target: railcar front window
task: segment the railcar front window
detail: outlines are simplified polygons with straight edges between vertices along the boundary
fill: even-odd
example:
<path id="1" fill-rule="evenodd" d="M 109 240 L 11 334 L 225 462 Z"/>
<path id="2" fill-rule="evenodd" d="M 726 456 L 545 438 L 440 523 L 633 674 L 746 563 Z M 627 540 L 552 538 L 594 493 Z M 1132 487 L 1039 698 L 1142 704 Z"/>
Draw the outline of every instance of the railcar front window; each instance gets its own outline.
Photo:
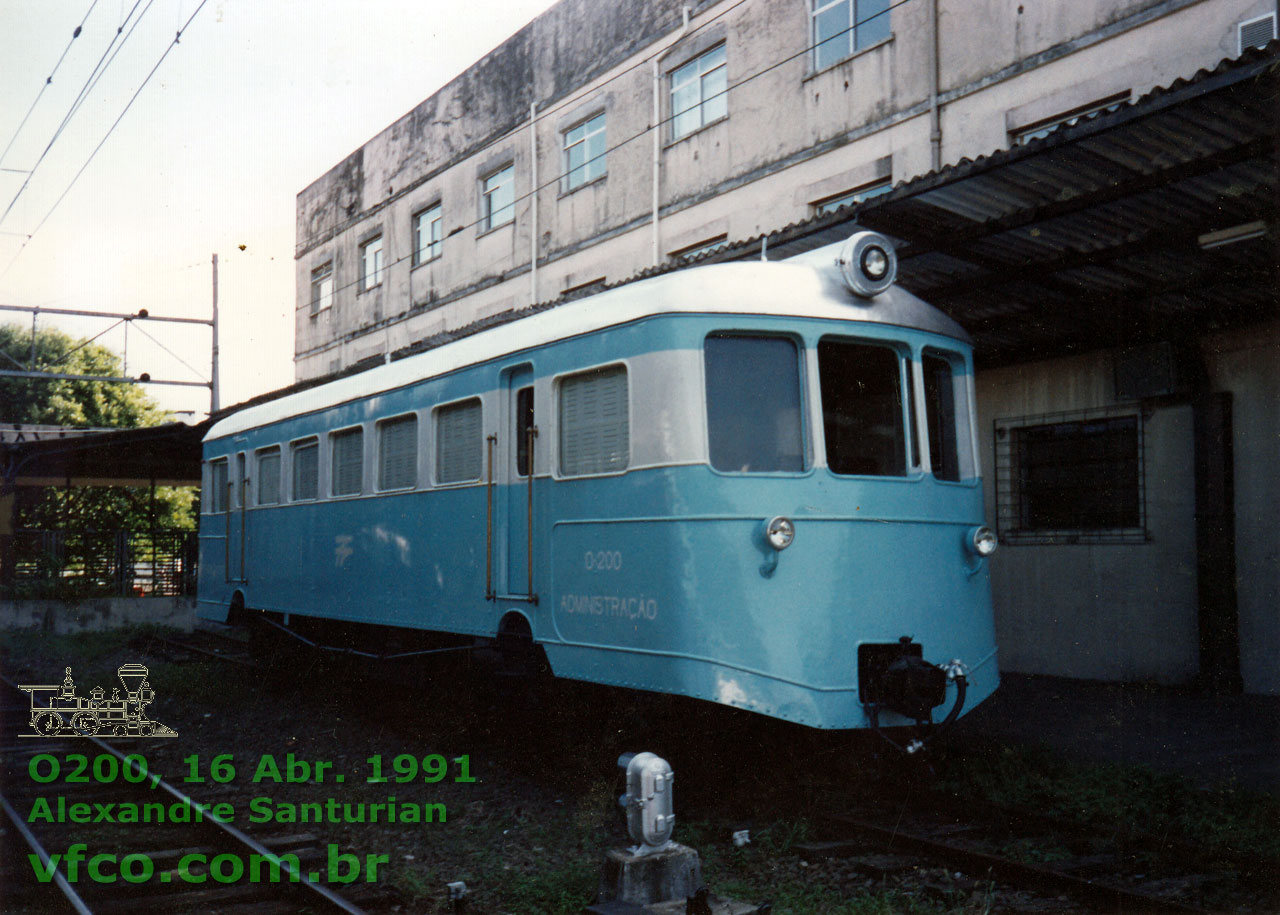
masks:
<path id="1" fill-rule="evenodd" d="M 708 336 L 705 346 L 707 416 L 711 465 L 717 470 L 735 472 L 800 472 L 805 469 L 801 416 L 799 356 L 795 343 L 785 338 L 745 336 Z"/>
<path id="2" fill-rule="evenodd" d="M 930 459 L 933 475 L 940 480 L 959 481 L 961 477 L 958 441 L 958 416 L 953 363 L 945 358 L 927 353 L 923 357 L 925 400 Z"/>
<path id="3" fill-rule="evenodd" d="M 900 355 L 887 346 L 823 339 L 818 346 L 820 383 L 827 462 L 832 473 L 847 475 L 902 476 L 906 474 L 906 444 Z"/>

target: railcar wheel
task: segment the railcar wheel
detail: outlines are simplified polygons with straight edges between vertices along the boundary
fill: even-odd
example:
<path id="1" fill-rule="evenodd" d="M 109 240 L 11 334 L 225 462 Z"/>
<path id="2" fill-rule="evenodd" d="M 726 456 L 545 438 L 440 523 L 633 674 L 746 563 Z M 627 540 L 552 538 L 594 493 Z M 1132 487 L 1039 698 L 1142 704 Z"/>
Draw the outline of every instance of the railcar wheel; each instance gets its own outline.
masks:
<path id="1" fill-rule="evenodd" d="M 65 722 L 61 715 L 56 712 L 49 711 L 43 713 L 36 718 L 34 725 L 37 732 L 45 736 L 51 736 L 57 734 L 63 729 Z"/>
<path id="2" fill-rule="evenodd" d="M 93 712 L 79 712 L 73 718 L 71 724 L 73 729 L 83 736 L 95 735 L 102 726 L 100 719 Z"/>

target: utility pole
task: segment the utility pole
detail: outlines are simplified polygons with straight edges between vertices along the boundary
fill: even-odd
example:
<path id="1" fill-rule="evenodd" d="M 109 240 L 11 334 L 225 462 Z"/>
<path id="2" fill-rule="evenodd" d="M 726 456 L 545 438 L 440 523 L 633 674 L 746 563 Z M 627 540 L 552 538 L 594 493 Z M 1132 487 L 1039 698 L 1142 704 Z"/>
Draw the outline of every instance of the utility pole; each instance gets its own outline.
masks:
<path id="1" fill-rule="evenodd" d="M 210 414 L 215 413 L 220 407 L 219 347 L 218 287 L 218 256 L 216 252 L 212 256 L 212 362 L 210 379 L 211 399 Z"/>

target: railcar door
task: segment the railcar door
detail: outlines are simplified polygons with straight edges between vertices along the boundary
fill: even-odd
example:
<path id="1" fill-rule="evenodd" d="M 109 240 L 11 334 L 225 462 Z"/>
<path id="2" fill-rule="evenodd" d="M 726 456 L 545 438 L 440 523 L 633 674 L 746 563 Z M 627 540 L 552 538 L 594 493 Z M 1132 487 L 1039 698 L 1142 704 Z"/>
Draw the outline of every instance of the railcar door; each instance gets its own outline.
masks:
<path id="1" fill-rule="evenodd" d="M 500 566 L 502 576 L 501 597 L 536 602 L 531 562 L 533 543 L 532 506 L 533 502 L 535 441 L 538 433 L 534 405 L 533 373 L 530 366 L 522 365 L 505 372 L 503 422 L 506 444 L 499 448 L 503 469 L 499 477 L 501 485 Z"/>
<path id="2" fill-rule="evenodd" d="M 227 582 L 246 582 L 247 521 L 248 482 L 246 453 L 238 452 L 234 464 L 234 477 L 227 482 L 226 519 Z"/>

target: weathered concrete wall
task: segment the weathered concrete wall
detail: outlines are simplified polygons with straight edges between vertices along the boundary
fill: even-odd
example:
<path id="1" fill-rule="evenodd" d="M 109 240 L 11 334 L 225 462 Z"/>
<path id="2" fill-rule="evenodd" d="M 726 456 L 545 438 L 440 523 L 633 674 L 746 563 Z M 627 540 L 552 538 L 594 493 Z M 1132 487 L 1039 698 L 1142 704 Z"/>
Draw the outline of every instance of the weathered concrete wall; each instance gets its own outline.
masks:
<path id="1" fill-rule="evenodd" d="M 729 85 L 728 117 L 678 141 L 661 127 L 659 260 L 684 246 L 725 234 L 731 239 L 753 236 L 810 216 L 816 200 L 862 184 L 877 162 L 889 161 L 882 175 L 901 182 L 929 171 L 928 76 L 931 57 L 926 2 L 894 7 L 891 38 L 818 73 L 812 70 L 809 6 L 785 0 L 697 2 L 689 34 L 682 33 L 680 0 L 562 1 L 298 194 L 296 353 L 297 377 L 308 378 L 495 311 L 557 297 L 564 289 L 596 278 L 623 279 L 652 263 L 653 113 L 656 88 L 660 119 L 669 117 L 669 72 L 713 45 L 724 42 Z M 1010 130 L 1116 93 L 1139 95 L 1235 54 L 1235 23 L 1274 9 L 1274 0 L 1093 0 L 1068 4 L 1001 0 L 940 0 L 942 161 L 985 155 L 1008 146 Z M 534 190 L 529 131 L 529 104 L 537 103 L 537 210 L 539 270 L 536 291 L 529 279 L 533 200 L 517 202 L 515 224 L 481 232 L 479 182 L 491 169 L 512 162 L 518 198 Z M 560 186 L 564 129 L 601 110 L 606 114 L 608 151 L 606 177 L 566 194 Z M 437 201 L 442 204 L 445 237 L 442 257 L 414 268 L 410 263 L 412 214 Z M 375 290 L 357 291 L 359 244 L 380 232 L 384 241 L 385 279 Z M 335 307 L 314 317 L 310 313 L 310 271 L 329 261 L 334 265 Z"/>
<path id="2" fill-rule="evenodd" d="M 103 598 L 72 601 L 48 600 L 0 601 L 0 629 L 35 629 L 54 635 L 102 631 L 132 625 L 148 623 L 172 627 L 191 632 L 196 625 L 194 598 L 152 598 Z"/>

